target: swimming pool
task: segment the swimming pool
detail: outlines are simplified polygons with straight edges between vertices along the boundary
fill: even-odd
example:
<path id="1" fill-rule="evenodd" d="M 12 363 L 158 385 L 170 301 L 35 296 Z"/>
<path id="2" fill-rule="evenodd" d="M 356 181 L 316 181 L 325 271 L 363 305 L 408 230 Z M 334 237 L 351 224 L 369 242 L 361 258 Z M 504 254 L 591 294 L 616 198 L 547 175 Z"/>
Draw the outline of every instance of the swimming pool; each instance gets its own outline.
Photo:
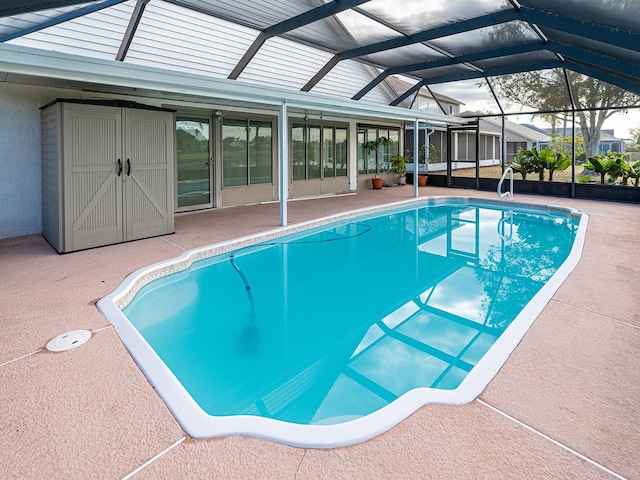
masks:
<path id="1" fill-rule="evenodd" d="M 465 403 L 475 398 L 497 372 L 555 291 L 577 263 L 582 247 L 587 218 L 572 210 L 555 207 L 455 197 L 417 200 L 364 211 L 351 212 L 187 252 L 180 257 L 141 270 L 129 276 L 117 290 L 97 304 L 114 326 L 138 364 L 188 434 L 197 438 L 236 434 L 252 435 L 303 447 L 329 447 L 354 443 L 382 433 L 426 403 Z"/>

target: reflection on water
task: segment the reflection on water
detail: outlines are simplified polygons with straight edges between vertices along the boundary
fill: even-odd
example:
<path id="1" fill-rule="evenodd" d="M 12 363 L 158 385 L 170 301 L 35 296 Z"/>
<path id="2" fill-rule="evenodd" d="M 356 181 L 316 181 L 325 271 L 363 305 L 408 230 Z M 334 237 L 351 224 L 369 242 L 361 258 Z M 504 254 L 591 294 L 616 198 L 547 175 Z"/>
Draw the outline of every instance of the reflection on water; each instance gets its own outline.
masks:
<path id="1" fill-rule="evenodd" d="M 522 309 L 567 258 L 578 224 L 568 218 L 516 210 L 508 211 L 466 205 L 425 207 L 351 221 L 234 252 L 232 263 L 228 255 L 194 265 L 186 274 L 165 277 L 143 288 L 124 312 L 204 410 L 213 415 L 255 414 L 296 423 L 338 423 L 371 413 L 416 387 L 455 389 Z M 252 324 L 251 346 L 242 333 Z M 198 287 L 185 291 L 185 281 Z M 253 302 L 247 302 L 248 288 Z"/>

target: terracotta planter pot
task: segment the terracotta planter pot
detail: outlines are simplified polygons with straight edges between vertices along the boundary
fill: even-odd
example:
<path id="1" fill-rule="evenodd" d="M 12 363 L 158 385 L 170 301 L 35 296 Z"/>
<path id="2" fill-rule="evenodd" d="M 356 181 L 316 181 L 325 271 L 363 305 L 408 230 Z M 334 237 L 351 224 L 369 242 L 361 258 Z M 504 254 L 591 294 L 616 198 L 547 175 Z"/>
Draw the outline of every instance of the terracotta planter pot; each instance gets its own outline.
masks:
<path id="1" fill-rule="evenodd" d="M 418 178 L 418 186 L 426 186 L 428 177 L 425 175 L 419 175 Z"/>
<path id="2" fill-rule="evenodd" d="M 383 179 L 381 178 L 371 178 L 373 190 L 374 189 L 381 189 L 383 185 Z"/>

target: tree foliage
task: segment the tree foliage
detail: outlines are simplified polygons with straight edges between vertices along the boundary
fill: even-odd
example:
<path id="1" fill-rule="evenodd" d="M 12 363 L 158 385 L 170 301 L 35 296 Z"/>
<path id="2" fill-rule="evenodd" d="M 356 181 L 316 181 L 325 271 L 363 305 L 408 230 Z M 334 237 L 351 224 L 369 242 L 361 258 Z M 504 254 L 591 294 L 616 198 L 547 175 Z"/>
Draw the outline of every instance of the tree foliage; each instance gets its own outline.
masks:
<path id="1" fill-rule="evenodd" d="M 178 151 L 187 152 L 200 152 L 208 150 L 208 139 L 203 136 L 200 140 L 198 136 L 201 132 L 197 130 L 193 131 L 186 131 L 180 128 L 176 129 L 177 147 Z"/>
<path id="2" fill-rule="evenodd" d="M 584 141 L 587 158 L 597 154 L 601 130 L 605 120 L 617 112 L 613 107 L 640 105 L 640 96 L 618 87 L 599 80 L 572 72 L 568 72 L 569 79 L 571 84 L 576 108 L 593 110 L 576 112 Z M 537 110 L 571 110 L 571 102 L 563 71 L 558 69 L 537 71 L 494 77 L 493 84 L 499 95 L 509 102 L 519 104 Z"/>
<path id="3" fill-rule="evenodd" d="M 555 152 L 550 149 L 545 149 L 538 151 L 535 146 L 527 150 L 520 149 L 512 162 L 508 164 L 514 171 L 520 173 L 525 181 L 527 173 L 538 173 L 539 181 L 544 181 L 545 170 L 549 172 L 549 181 L 553 181 L 553 175 L 555 171 L 561 171 L 566 169 L 570 166 L 572 162 L 571 158 L 566 156 L 560 152 Z"/>
<path id="4" fill-rule="evenodd" d="M 568 219 L 542 218 L 532 214 L 516 213 L 509 219 L 505 219 L 517 234 L 505 245 L 501 242 L 491 243 L 475 272 L 480 284 L 484 286 L 486 296 L 483 302 L 487 323 L 498 329 L 505 329 L 513 319 L 513 308 L 522 308 L 525 304 L 551 277 L 563 263 L 573 242 L 578 227 Z"/>
<path id="5" fill-rule="evenodd" d="M 633 179 L 634 181 L 634 186 L 639 188 L 640 184 L 640 161 L 634 163 L 633 164 L 629 163 L 628 178 Z"/>
<path id="6" fill-rule="evenodd" d="M 609 176 L 607 183 L 613 184 L 618 182 L 622 185 L 628 185 L 629 178 L 634 179 L 634 184 L 637 188 L 640 178 L 640 162 L 631 163 L 629 154 L 618 152 L 607 152 L 605 153 L 600 153 L 595 156 L 588 159 L 584 166 L 588 169 L 600 175 L 600 183 L 605 183 L 605 175 Z M 590 181 L 589 176 L 585 176 L 579 181 Z"/>
<path id="7" fill-rule="evenodd" d="M 535 172 L 535 167 L 533 163 L 533 158 L 531 154 L 526 154 L 524 150 L 520 149 L 508 166 L 512 168 L 514 172 L 521 174 L 523 180 L 527 180 L 527 174 Z"/>
<path id="8" fill-rule="evenodd" d="M 560 153 L 569 158 L 572 156 L 572 136 L 563 136 L 559 134 L 550 134 L 551 139 L 549 148 L 555 152 Z M 575 137 L 575 153 L 577 159 L 585 154 L 584 141 L 582 135 L 578 132 Z"/>
<path id="9" fill-rule="evenodd" d="M 629 132 L 632 140 L 635 142 L 627 147 L 627 151 L 632 152 L 640 152 L 640 126 L 630 129 Z"/>

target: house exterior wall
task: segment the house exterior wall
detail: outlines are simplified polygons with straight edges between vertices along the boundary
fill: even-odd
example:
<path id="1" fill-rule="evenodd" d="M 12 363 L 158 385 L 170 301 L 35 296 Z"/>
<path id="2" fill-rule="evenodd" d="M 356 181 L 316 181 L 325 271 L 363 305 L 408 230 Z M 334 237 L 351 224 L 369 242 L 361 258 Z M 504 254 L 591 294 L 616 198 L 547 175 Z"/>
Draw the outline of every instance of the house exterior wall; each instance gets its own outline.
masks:
<path id="1" fill-rule="evenodd" d="M 68 90 L 0 83 L 0 172 L 0 238 L 5 238 L 42 233 L 41 137 L 41 124 L 40 107 L 58 97 L 77 98 L 79 93 Z"/>
<path id="2" fill-rule="evenodd" d="M 614 152 L 624 152 L 623 140 L 601 140 L 599 147 L 599 152 L 605 153 L 609 151 Z"/>
<path id="3" fill-rule="evenodd" d="M 40 107 L 58 98 L 123 98 L 122 95 L 102 93 L 89 94 L 76 90 L 5 83 L 0 83 L 0 167 L 4 173 L 0 177 L 0 238 L 5 238 L 42 233 L 43 200 L 42 177 L 49 183 L 58 181 L 51 176 L 49 163 L 42 161 L 42 146 L 41 142 L 42 128 Z M 327 122 L 348 125 L 349 176 L 325 180 L 322 184 L 315 185 L 313 181 L 300 182 L 292 187 L 293 196 L 371 188 L 369 176 L 357 174 L 357 120 L 352 119 L 347 122 L 338 116 L 325 118 Z M 247 187 L 222 188 L 219 184 L 214 193 L 217 197 L 216 206 L 229 206 L 277 199 L 277 154 L 274 154 L 274 183 Z M 142 97 L 125 97 L 130 100 L 159 106 L 165 103 L 158 99 Z M 202 114 L 211 115 L 222 106 L 213 104 Z M 380 126 L 401 127 L 397 121 L 380 122 Z M 43 199 L 50 214 L 52 199 Z M 391 182 L 395 182 L 396 174 L 387 174 Z M 245 109 L 249 116 L 257 114 L 250 108 Z M 220 172 L 216 171 L 215 178 L 220 179 Z M 189 112 L 195 111 L 190 107 Z"/>
<path id="4" fill-rule="evenodd" d="M 442 99 L 437 102 L 433 98 L 422 95 L 418 95 L 412 104 L 410 109 L 421 111 L 425 111 L 433 113 L 443 113 L 446 115 L 460 115 L 460 105 L 456 103 L 452 103 Z M 440 107 L 440 105 L 444 109 L 444 113 Z"/>
<path id="5" fill-rule="evenodd" d="M 441 101 L 441 103 L 446 110 L 445 114 L 450 115 L 459 115 L 460 113 L 460 105 Z"/>
<path id="6" fill-rule="evenodd" d="M 424 111 L 436 113 L 443 113 L 438 104 L 434 99 L 420 95 L 414 100 L 412 107 L 412 109 L 420 111 Z"/>

